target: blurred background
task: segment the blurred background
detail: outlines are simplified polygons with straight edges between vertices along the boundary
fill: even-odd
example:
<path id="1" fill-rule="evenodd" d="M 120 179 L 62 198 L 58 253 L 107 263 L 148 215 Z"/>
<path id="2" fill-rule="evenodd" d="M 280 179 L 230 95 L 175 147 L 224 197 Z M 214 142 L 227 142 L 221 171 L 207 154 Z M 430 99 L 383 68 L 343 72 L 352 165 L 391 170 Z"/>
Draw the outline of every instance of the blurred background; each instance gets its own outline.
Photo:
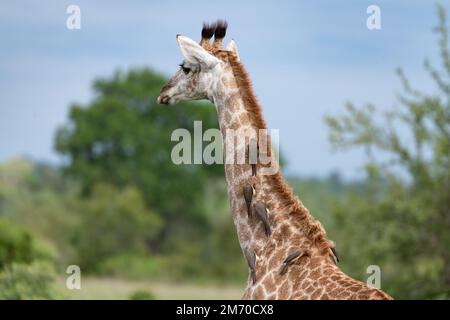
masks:
<path id="1" fill-rule="evenodd" d="M 257 1 L 196 2 L 98 1 L 37 1 L 1 2 L 0 7 L 0 204 L 0 299 L 239 299 L 245 286 L 247 267 L 240 250 L 230 213 L 222 165 L 174 165 L 170 159 L 172 130 L 182 127 L 192 131 L 195 119 L 203 121 L 203 129 L 218 127 L 216 111 L 209 102 L 191 102 L 163 108 L 154 102 L 160 90 L 182 59 L 174 37 L 178 32 L 199 41 L 202 22 L 225 18 L 229 23 L 227 39 L 234 38 L 264 110 L 269 127 L 279 129 L 283 171 L 298 196 L 325 227 L 330 239 L 336 241 L 343 271 L 365 283 L 369 264 L 381 266 L 381 287 L 396 299 L 446 299 L 450 297 L 450 67 L 448 35 L 450 4 L 422 0 L 374 1 Z M 82 290 L 66 289 L 67 266 L 80 265 Z M 381 30 L 369 30 L 366 25 L 368 5 L 375 4 L 381 8 Z M 67 29 L 67 6 L 75 4 L 81 9 L 81 29 Z"/>

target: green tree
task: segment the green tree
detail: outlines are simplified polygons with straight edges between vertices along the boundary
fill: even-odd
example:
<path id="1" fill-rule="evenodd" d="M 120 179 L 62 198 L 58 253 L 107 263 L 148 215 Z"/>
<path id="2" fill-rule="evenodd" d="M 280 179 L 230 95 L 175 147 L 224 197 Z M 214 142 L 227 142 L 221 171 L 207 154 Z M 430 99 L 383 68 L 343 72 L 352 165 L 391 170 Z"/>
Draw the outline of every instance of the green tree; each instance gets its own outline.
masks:
<path id="1" fill-rule="evenodd" d="M 160 218 L 154 213 L 146 208 L 145 202 L 138 189 L 130 187 L 117 191 L 114 187 L 107 185 L 97 185 L 93 190 L 92 195 L 79 205 L 80 222 L 73 240 L 80 258 L 80 266 L 84 269 L 90 271 L 95 270 L 99 263 L 111 257 L 123 254 L 145 254 L 147 250 L 145 245 L 148 240 L 152 238 L 161 226 Z"/>
<path id="2" fill-rule="evenodd" d="M 15 300 L 48 299 L 57 299 L 62 297 L 56 288 L 55 275 L 54 270 L 51 264 L 43 262 L 34 262 L 29 264 L 14 263 L 8 266 L 2 271 L 0 271 L 0 299 Z"/>
<path id="3" fill-rule="evenodd" d="M 438 71 L 426 60 L 425 67 L 441 91 L 436 94 L 427 94 L 412 88 L 402 71 L 397 70 L 405 91 L 399 96 L 400 105 L 380 116 L 372 104 L 359 109 L 351 103 L 347 104 L 347 113 L 339 117 L 327 117 L 326 121 L 330 128 L 330 140 L 334 146 L 341 149 L 357 147 L 363 147 L 368 156 L 367 169 L 366 198 L 353 197 L 336 207 L 337 233 L 350 247 L 344 248 L 344 268 L 361 276 L 368 264 L 379 264 L 382 268 L 382 287 L 397 298 L 450 298 L 450 189 L 450 56 L 448 46 L 448 34 L 444 9 L 438 5 L 439 23 L 437 30 L 443 67 Z"/>
<path id="4" fill-rule="evenodd" d="M 125 72 L 116 72 L 111 79 L 99 79 L 94 82 L 95 99 L 85 107 L 77 104 L 72 105 L 68 124 L 60 128 L 56 135 L 55 144 L 57 151 L 67 158 L 66 172 L 81 181 L 84 195 L 89 195 L 95 184 L 104 182 L 120 188 L 129 185 L 134 185 L 141 191 L 147 205 L 166 221 L 161 237 L 171 233 L 174 226 L 191 222 L 195 225 L 205 224 L 205 211 L 202 198 L 205 188 L 205 182 L 209 176 L 223 175 L 222 165 L 174 165 L 170 157 L 172 148 L 177 142 L 171 142 L 171 134 L 174 129 L 185 128 L 192 132 L 194 120 L 202 120 L 204 129 L 218 126 L 214 108 L 204 103 L 182 103 L 171 107 L 156 105 L 156 98 L 167 79 L 149 69 L 135 70 Z"/>
<path id="5" fill-rule="evenodd" d="M 31 232 L 13 222 L 8 219 L 0 218 L 0 270 L 15 262 L 26 263 L 30 263 L 37 260 L 42 260 L 51 261 L 54 257 L 54 253 L 49 246 L 42 241 L 33 236 Z"/>
<path id="6" fill-rule="evenodd" d="M 49 245 L 35 236 L 28 230 L 7 218 L 0 217 L 0 299 L 52 299 L 57 297 L 57 293 L 55 290 L 55 275 L 53 267 L 53 261 L 55 257 L 55 253 Z"/>
<path id="7" fill-rule="evenodd" d="M 20 226 L 27 234 L 32 234 L 44 240 L 55 253 L 57 265 L 64 267 L 76 255 L 70 242 L 72 231 L 79 222 L 77 207 L 79 201 L 77 195 L 79 188 L 68 179 L 63 178 L 59 169 L 43 164 L 35 164 L 29 160 L 19 159 L 0 164 L 0 215 L 9 219 L 9 223 Z M 2 232 L 3 236 L 17 232 L 15 228 L 11 227 L 9 232 Z"/>

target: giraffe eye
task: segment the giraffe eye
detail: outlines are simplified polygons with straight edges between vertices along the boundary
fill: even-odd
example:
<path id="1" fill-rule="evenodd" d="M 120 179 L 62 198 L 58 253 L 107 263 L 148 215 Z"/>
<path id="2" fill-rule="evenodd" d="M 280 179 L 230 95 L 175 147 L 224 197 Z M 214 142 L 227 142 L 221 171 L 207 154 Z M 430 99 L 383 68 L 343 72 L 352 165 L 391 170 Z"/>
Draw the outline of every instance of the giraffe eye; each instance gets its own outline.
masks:
<path id="1" fill-rule="evenodd" d="M 191 70 L 191 69 L 186 67 L 182 64 L 180 64 L 180 66 L 183 72 L 187 75 Z"/>

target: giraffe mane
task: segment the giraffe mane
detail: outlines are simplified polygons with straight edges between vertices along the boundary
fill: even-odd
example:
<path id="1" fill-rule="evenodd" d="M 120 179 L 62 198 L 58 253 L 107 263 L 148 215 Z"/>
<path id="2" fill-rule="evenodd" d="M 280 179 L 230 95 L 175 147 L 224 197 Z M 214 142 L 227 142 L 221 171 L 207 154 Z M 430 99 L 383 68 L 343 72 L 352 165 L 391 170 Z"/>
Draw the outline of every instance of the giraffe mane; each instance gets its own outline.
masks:
<path id="1" fill-rule="evenodd" d="M 319 221 L 314 218 L 298 198 L 294 195 L 291 187 L 286 182 L 279 170 L 274 174 L 269 176 L 273 186 L 283 202 L 285 207 L 289 210 L 290 216 L 298 222 L 300 228 L 304 231 L 306 236 L 312 240 L 320 252 L 328 254 L 332 247 L 332 242 L 327 239 L 326 232 Z M 262 113 L 262 109 L 253 91 L 253 87 L 250 78 L 243 65 L 235 54 L 229 51 L 221 51 L 226 53 L 230 65 L 236 81 L 239 88 L 240 94 L 249 115 L 250 120 L 255 128 L 260 129 L 267 129 L 267 127 Z"/>
<path id="2" fill-rule="evenodd" d="M 254 126 L 258 129 L 265 129 L 267 128 L 258 99 L 253 92 L 253 88 L 252 83 L 249 76 L 244 67 L 239 61 L 237 57 L 234 53 L 230 51 L 226 51 L 228 56 L 228 60 L 237 83 L 240 91 L 241 97 L 247 110 L 250 114 L 250 119 L 253 123 Z"/>

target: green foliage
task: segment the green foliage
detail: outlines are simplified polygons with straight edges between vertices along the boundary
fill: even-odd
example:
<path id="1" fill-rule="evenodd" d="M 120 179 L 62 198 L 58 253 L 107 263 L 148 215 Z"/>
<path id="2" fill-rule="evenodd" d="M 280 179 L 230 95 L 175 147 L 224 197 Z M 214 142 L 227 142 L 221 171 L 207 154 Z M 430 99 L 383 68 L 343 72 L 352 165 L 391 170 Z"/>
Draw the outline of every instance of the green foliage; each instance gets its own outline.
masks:
<path id="1" fill-rule="evenodd" d="M 97 269 L 98 273 L 103 276 L 109 276 L 130 279 L 146 279 L 160 277 L 164 270 L 164 257 L 159 257 L 151 256 L 143 254 L 126 254 L 122 255 L 119 255 L 103 260 L 99 265 Z"/>
<path id="2" fill-rule="evenodd" d="M 335 220 L 333 215 L 329 215 L 334 209 L 337 200 L 345 197 L 349 195 L 363 195 L 362 190 L 364 186 L 364 182 L 347 182 L 342 179 L 339 174 L 335 172 L 324 178 L 311 177 L 307 178 L 291 177 L 288 178 L 288 183 L 293 189 L 295 194 L 299 196 L 301 200 L 314 216 L 317 219 L 321 222 L 328 231 L 333 233 Z"/>
<path id="3" fill-rule="evenodd" d="M 12 299 L 16 300 L 21 299 L 25 300 L 34 299 L 56 299 L 60 297 L 54 286 L 55 276 L 54 271 L 50 264 L 39 262 L 34 262 L 30 264 L 13 263 L 0 272 L 0 299 Z"/>
<path id="4" fill-rule="evenodd" d="M 156 98 L 166 81 L 162 76 L 148 69 L 130 71 L 126 73 L 118 72 L 110 79 L 101 79 L 94 82 L 96 97 L 88 106 L 72 105 L 70 113 L 70 122 L 58 130 L 55 141 L 56 149 L 70 160 L 66 171 L 81 182 L 85 194 L 89 194 L 96 183 L 108 183 L 119 188 L 129 185 L 134 185 L 141 191 L 148 205 L 168 223 L 167 227 L 177 219 L 204 221 L 205 210 L 202 206 L 201 197 L 205 186 L 204 182 L 207 175 L 222 175 L 223 171 L 222 166 L 174 165 L 170 158 L 172 147 L 177 143 L 169 140 L 174 129 L 185 128 L 192 132 L 195 119 L 203 121 L 204 130 L 218 125 L 214 108 L 203 103 L 183 103 L 169 107 L 157 105 Z"/>
<path id="5" fill-rule="evenodd" d="M 57 259 L 58 265 L 67 265 L 68 260 L 72 259 L 74 255 L 73 249 L 69 242 L 72 230 L 77 222 L 77 214 L 73 209 L 77 188 L 72 185 L 69 180 L 63 178 L 58 169 L 42 164 L 35 164 L 28 160 L 18 159 L 0 165 L 0 217 L 7 217 L 11 221 L 38 236 L 40 243 L 44 243 Z"/>
<path id="6" fill-rule="evenodd" d="M 64 172 L 81 183 L 83 199 L 89 205 L 77 214 L 80 218 L 73 242 L 82 265 L 92 271 L 135 277 L 153 273 L 152 261 L 162 261 L 154 271 L 164 276 L 180 278 L 193 278 L 204 275 L 206 270 L 216 270 L 220 277 L 233 277 L 242 278 L 246 270 L 235 234 L 235 230 L 228 210 L 229 206 L 224 187 L 222 165 L 174 165 L 170 158 L 172 147 L 177 143 L 169 140 L 174 129 L 185 128 L 193 134 L 194 121 L 202 121 L 203 130 L 218 127 L 217 115 L 213 105 L 202 103 L 183 103 L 169 107 L 157 105 L 156 98 L 167 79 L 148 69 L 116 73 L 111 79 L 101 79 L 94 82 L 95 99 L 86 106 L 75 105 L 71 107 L 69 123 L 58 130 L 55 140 L 55 148 L 69 160 Z M 157 227 L 149 226 L 141 230 L 138 225 L 112 210 L 108 215 L 105 211 L 117 195 L 102 195 L 94 190 L 99 183 L 115 186 L 117 192 L 131 185 L 138 189 L 145 203 L 137 211 L 147 214 L 153 213 L 161 219 Z M 131 268 L 127 269 L 123 264 L 126 256 L 133 256 Z M 216 194 L 211 192 L 215 188 L 217 176 L 221 190 Z M 222 261 L 228 258 L 230 266 L 226 269 Z M 124 232 L 130 237 L 120 238 L 120 232 Z M 226 251 L 222 249 L 224 243 L 230 244 Z M 134 202 L 125 201 L 127 207 Z M 147 273 L 143 270 L 147 265 L 149 269 Z M 219 225 L 216 221 L 226 222 Z M 136 228 L 137 233 L 130 234 Z M 155 237 L 155 230 L 160 231 Z M 236 241 L 229 242 L 230 237 Z"/>
<path id="7" fill-rule="evenodd" d="M 146 253 L 146 242 L 153 237 L 161 226 L 161 221 L 157 215 L 147 209 L 142 196 L 138 189 L 131 187 L 127 187 L 120 191 L 108 185 L 97 185 L 92 192 L 92 196 L 79 205 L 80 223 L 74 237 L 74 243 L 79 255 L 80 265 L 84 270 L 93 270 L 99 261 L 121 254 Z"/>
<path id="8" fill-rule="evenodd" d="M 58 297 L 54 288 L 54 276 L 53 263 L 58 253 L 56 248 L 47 236 L 36 231 L 40 228 L 30 228 L 34 221 L 34 226 L 40 225 L 42 221 L 46 221 L 48 217 L 44 214 L 45 210 L 41 210 L 49 203 L 45 203 L 46 197 L 34 202 L 44 192 L 39 184 L 36 184 L 35 167 L 30 161 L 22 160 L 17 160 L 0 165 L 0 299 L 52 299 Z M 29 218 L 30 225 L 24 221 L 24 217 Z M 58 223 L 58 228 L 64 225 Z M 22 210 L 27 206 L 28 210 Z"/>
<path id="9" fill-rule="evenodd" d="M 0 218 L 0 270 L 13 263 L 14 262 L 29 263 L 36 260 L 52 260 L 54 254 L 50 248 L 42 241 L 37 240 L 30 232 L 10 221 L 4 218 Z"/>
<path id="10" fill-rule="evenodd" d="M 130 295 L 129 300 L 154 300 L 155 298 L 154 294 L 148 291 L 143 290 L 139 290 L 134 292 Z"/>
<path id="11" fill-rule="evenodd" d="M 439 94 L 429 95 L 412 88 L 402 71 L 398 71 L 405 92 L 399 96 L 400 105 L 380 118 L 374 106 L 370 105 L 360 109 L 349 103 L 346 114 L 340 117 L 328 117 L 327 122 L 330 128 L 330 140 L 336 148 L 363 147 L 368 155 L 367 169 L 368 179 L 365 198 L 351 197 L 346 201 L 336 205 L 337 229 L 342 232 L 337 236 L 353 247 L 344 249 L 348 261 L 344 269 L 357 272 L 363 270 L 363 264 L 377 264 L 382 267 L 383 287 L 396 298 L 450 298 L 450 219 L 450 84 L 447 79 L 450 75 L 450 59 L 445 14 L 442 7 L 438 5 L 439 23 L 437 29 L 443 68 L 437 72 L 427 60 L 425 66 L 440 90 Z M 403 139 L 405 130 L 409 131 L 409 139 Z M 361 243 L 365 245 L 354 246 Z"/>

